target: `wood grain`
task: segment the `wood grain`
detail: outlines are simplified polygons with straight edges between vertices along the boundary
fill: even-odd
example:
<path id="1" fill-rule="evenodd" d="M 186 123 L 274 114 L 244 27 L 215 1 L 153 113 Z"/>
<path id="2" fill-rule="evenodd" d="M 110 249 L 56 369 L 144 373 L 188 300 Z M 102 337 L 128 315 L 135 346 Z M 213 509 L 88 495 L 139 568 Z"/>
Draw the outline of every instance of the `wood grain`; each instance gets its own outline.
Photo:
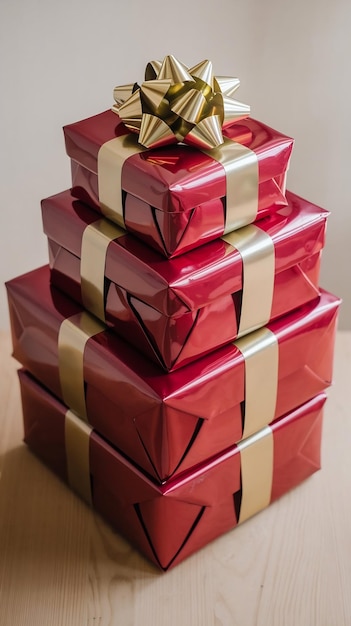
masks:
<path id="1" fill-rule="evenodd" d="M 351 333 L 343 332 L 337 336 L 335 367 L 335 383 L 330 391 L 325 414 L 323 441 L 323 469 L 266 510 L 233 531 L 220 538 L 166 574 L 159 573 L 78 499 L 28 451 L 22 441 L 21 408 L 16 373 L 17 363 L 10 357 L 11 347 L 9 335 L 2 332 L 0 339 L 0 626 L 9 626 L 335 626 L 349 626 L 351 621 L 351 414 L 349 397 L 351 377 Z"/>

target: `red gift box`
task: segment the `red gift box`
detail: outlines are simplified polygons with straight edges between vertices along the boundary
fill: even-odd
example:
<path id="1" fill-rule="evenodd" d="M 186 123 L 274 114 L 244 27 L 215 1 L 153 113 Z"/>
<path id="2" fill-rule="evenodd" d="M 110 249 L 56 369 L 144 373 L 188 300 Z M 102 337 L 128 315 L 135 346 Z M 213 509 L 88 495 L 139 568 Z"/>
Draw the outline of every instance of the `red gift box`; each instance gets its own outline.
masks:
<path id="1" fill-rule="evenodd" d="M 224 167 L 210 155 L 185 145 L 177 145 L 135 153 L 124 162 L 121 174 L 112 172 L 110 182 L 113 186 L 116 179 L 123 192 L 123 226 L 168 257 L 174 256 L 201 245 L 222 235 L 226 226 L 226 176 Z M 247 147 L 256 155 L 258 164 L 258 198 L 256 215 L 238 220 L 236 228 L 247 224 L 272 212 L 286 203 L 284 198 L 286 173 L 293 145 L 292 139 L 253 119 L 247 119 L 223 129 L 223 134 L 234 142 Z M 113 138 L 125 135 L 128 131 L 117 115 L 109 110 L 100 114 L 64 127 L 66 151 L 72 162 L 72 182 L 74 195 L 100 212 L 98 172 L 98 155 L 101 147 Z M 131 134 L 131 140 L 138 146 L 136 136 Z"/>
<path id="2" fill-rule="evenodd" d="M 118 228 L 102 240 L 100 221 L 96 221 L 96 213 L 71 197 L 69 190 L 42 201 L 43 224 L 49 243 L 52 283 L 104 321 L 123 337 L 166 370 L 172 371 L 229 342 L 302 305 L 318 296 L 320 254 L 324 244 L 328 212 L 288 192 L 289 205 L 274 214 L 231 234 L 174 259 L 165 259 L 132 236 Z M 268 273 L 261 272 L 262 260 L 255 257 L 259 236 L 269 243 L 267 257 L 270 262 Z M 101 267 L 96 286 L 93 281 L 99 262 Z M 232 244 L 227 241 L 234 236 L 236 240 Z"/>
<path id="3" fill-rule="evenodd" d="M 160 481 L 190 468 L 256 431 L 322 391 L 331 383 L 332 363 L 339 299 L 326 292 L 319 299 L 251 334 L 175 372 L 164 373 L 116 335 L 107 330 L 62 293 L 49 285 L 49 268 L 44 267 L 8 282 L 7 287 L 15 358 L 70 408 L 86 418 L 98 433 L 117 447 L 156 480 Z"/>
<path id="4" fill-rule="evenodd" d="M 96 433 L 89 430 L 56 399 L 24 372 L 20 372 L 25 436 L 25 440 L 34 453 L 94 506 L 105 519 L 151 561 L 164 570 L 174 566 L 212 540 L 243 522 L 300 483 L 320 468 L 320 453 L 322 418 L 325 395 L 321 394 L 278 420 L 255 436 L 194 468 L 191 472 L 187 472 L 158 486 Z"/>

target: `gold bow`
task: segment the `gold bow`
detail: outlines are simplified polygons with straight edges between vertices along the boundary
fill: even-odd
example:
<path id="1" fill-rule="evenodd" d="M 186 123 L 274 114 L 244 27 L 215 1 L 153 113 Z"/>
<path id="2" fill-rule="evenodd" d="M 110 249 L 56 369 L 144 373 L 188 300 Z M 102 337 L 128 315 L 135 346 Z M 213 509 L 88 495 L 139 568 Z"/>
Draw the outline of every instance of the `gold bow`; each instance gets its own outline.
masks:
<path id="1" fill-rule="evenodd" d="M 139 143 L 148 149 L 179 142 L 183 142 L 201 149 L 215 148 L 223 143 L 222 127 L 247 117 L 250 113 L 250 107 L 233 99 L 232 95 L 240 85 L 239 79 L 230 77 L 214 77 L 211 62 L 206 59 L 190 69 L 170 54 L 162 61 L 152 61 L 148 63 L 145 73 L 145 80 L 140 87 L 137 83 L 117 87 L 113 90 L 116 103 L 112 109 L 132 132 L 139 133 Z"/>

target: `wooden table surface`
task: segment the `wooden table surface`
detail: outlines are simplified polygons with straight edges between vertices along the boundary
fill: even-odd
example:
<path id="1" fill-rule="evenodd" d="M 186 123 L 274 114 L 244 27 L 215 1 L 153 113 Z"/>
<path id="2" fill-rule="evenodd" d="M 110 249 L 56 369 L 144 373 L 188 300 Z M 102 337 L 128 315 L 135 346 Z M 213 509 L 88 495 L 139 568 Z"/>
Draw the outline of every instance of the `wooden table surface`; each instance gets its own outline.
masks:
<path id="1" fill-rule="evenodd" d="M 254 518 L 217 540 L 167 573 L 160 573 L 116 534 L 30 453 L 22 442 L 21 410 L 16 372 L 17 364 L 10 356 L 11 350 L 9 335 L 3 332 L 0 339 L 0 626 L 346 626 L 351 624 L 351 333 L 339 333 L 337 338 L 333 386 L 330 391 L 325 413 L 322 457 L 323 469 Z"/>

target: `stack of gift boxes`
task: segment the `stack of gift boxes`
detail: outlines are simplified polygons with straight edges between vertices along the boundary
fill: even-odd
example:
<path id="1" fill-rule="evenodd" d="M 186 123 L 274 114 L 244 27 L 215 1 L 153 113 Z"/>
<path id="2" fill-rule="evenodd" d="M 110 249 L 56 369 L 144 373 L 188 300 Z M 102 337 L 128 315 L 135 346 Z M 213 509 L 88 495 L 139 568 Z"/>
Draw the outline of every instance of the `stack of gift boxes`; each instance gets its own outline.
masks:
<path id="1" fill-rule="evenodd" d="M 42 201 L 43 229 L 48 239 L 50 264 L 7 282 L 14 356 L 23 366 L 20 373 L 25 439 L 30 448 L 150 560 L 164 571 L 268 505 L 320 468 L 321 423 L 326 389 L 331 384 L 333 352 L 339 299 L 319 288 L 319 272 L 328 212 L 284 189 L 293 140 L 248 117 L 248 108 L 232 98 L 238 80 L 213 76 L 209 61 L 189 69 L 170 56 L 161 63 L 149 63 L 143 85 L 115 88 L 115 109 L 64 127 L 67 154 L 72 162 L 72 188 Z"/>

